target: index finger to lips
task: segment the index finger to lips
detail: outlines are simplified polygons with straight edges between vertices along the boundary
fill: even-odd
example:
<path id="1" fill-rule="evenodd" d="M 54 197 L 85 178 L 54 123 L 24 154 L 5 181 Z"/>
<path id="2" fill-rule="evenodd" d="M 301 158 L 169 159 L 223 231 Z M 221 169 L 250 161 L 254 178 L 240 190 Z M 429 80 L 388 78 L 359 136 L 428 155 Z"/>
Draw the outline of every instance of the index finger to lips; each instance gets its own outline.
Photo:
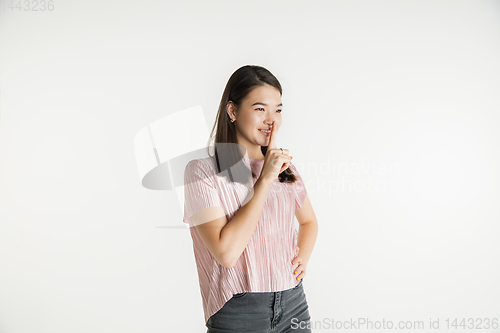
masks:
<path id="1" fill-rule="evenodd" d="M 272 125 L 270 139 L 269 143 L 268 148 L 269 149 L 274 149 L 276 148 L 276 144 L 275 144 L 277 132 L 277 127 L 275 123 L 275 121 L 274 120 Z"/>

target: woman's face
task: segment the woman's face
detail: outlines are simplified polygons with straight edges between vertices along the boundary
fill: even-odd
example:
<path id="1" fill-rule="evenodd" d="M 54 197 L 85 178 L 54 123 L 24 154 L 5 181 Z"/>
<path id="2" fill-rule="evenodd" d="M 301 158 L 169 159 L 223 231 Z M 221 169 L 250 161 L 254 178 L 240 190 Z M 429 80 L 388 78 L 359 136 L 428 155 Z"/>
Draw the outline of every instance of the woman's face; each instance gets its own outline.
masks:
<path id="1" fill-rule="evenodd" d="M 236 120 L 235 122 L 237 141 L 247 149 L 248 157 L 261 159 L 263 157 L 259 146 L 268 146 L 270 138 L 270 133 L 266 134 L 260 130 L 270 130 L 273 120 L 277 129 L 281 126 L 282 118 L 281 112 L 282 104 L 280 92 L 274 87 L 266 84 L 255 88 L 250 92 L 240 105 L 238 114 L 233 112 L 232 102 L 228 103 L 228 112 L 231 118 Z"/>

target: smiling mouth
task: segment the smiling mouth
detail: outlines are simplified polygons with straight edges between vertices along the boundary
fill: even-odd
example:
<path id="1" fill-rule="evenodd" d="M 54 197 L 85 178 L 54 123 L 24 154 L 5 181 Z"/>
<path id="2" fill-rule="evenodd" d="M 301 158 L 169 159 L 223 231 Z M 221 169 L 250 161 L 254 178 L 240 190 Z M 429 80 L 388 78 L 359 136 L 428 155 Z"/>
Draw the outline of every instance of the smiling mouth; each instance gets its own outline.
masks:
<path id="1" fill-rule="evenodd" d="M 260 130 L 260 129 L 258 130 L 266 136 L 270 136 L 271 131 Z"/>

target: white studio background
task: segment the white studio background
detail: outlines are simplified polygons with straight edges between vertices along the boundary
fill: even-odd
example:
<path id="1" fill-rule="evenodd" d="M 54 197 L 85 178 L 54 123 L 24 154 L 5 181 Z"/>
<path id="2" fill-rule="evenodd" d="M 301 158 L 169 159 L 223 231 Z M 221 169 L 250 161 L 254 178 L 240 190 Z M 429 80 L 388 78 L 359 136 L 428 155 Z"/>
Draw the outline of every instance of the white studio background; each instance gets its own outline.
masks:
<path id="1" fill-rule="evenodd" d="M 366 319 L 375 325 L 350 329 L 361 332 L 380 331 L 376 323 L 408 321 L 410 326 L 422 320 L 421 331 L 457 331 L 451 321 L 464 319 L 484 332 L 499 332 L 485 322 L 500 317 L 499 202 L 500 2 L 491 0 L 449 1 L 151 1 L 144 2 L 52 0 L 53 10 L 34 10 L 36 2 L 3 2 L 0 14 L 0 333 L 160 332 L 205 332 L 200 291 L 189 229 L 160 226 L 182 226 L 182 210 L 173 191 L 150 191 L 141 186 L 135 162 L 133 138 L 142 127 L 168 114 L 201 104 L 210 131 L 225 84 L 234 70 L 249 63 L 264 66 L 277 76 L 283 87 L 283 122 L 277 145 L 288 148 L 305 182 L 319 222 L 319 234 L 304 283 L 312 320 L 318 322 L 315 331 L 333 331 L 327 323 Z M 179 125 L 179 140 L 189 134 L 189 122 Z M 439 319 L 439 327 L 430 328 L 429 320 Z"/>

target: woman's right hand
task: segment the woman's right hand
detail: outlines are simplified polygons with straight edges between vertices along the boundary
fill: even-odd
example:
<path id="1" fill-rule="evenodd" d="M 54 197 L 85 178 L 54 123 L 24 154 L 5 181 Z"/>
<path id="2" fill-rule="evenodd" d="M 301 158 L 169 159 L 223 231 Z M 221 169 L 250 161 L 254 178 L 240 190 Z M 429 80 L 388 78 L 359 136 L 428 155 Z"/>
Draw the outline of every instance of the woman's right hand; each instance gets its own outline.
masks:
<path id="1" fill-rule="evenodd" d="M 261 179 L 272 184 L 278 177 L 280 173 L 288 168 L 290 164 L 291 159 L 289 155 L 289 151 L 286 149 L 281 150 L 277 148 L 275 143 L 277 135 L 278 129 L 279 128 L 275 125 L 275 121 L 273 121 L 271 131 L 269 144 L 266 153 L 261 173 L 259 179 Z"/>

